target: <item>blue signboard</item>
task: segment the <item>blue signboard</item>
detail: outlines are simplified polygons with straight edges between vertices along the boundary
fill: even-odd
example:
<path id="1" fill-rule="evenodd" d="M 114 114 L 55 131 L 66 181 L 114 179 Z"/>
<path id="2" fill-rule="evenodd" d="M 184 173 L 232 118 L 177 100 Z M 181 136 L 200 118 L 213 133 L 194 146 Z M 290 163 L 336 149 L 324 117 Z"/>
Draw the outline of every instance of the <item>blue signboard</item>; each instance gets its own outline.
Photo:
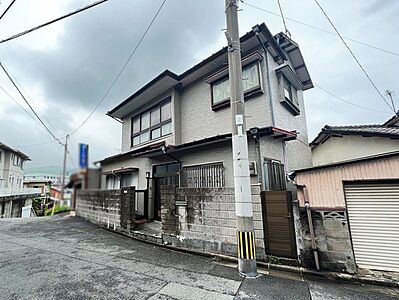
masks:
<path id="1" fill-rule="evenodd" d="M 88 146 L 89 145 L 80 143 L 79 146 L 79 164 L 80 168 L 87 168 L 88 166 Z"/>

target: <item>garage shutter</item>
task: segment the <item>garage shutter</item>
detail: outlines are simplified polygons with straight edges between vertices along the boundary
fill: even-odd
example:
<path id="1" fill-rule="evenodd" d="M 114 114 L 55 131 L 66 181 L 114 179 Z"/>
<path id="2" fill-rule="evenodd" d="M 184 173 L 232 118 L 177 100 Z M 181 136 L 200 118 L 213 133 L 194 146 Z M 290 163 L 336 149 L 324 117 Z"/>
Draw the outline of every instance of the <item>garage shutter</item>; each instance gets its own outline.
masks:
<path id="1" fill-rule="evenodd" d="M 345 185 L 345 190 L 350 226 L 355 257 L 357 265 L 361 268 L 390 271 L 399 271 L 399 183 L 372 183 L 370 184 L 351 184 Z"/>

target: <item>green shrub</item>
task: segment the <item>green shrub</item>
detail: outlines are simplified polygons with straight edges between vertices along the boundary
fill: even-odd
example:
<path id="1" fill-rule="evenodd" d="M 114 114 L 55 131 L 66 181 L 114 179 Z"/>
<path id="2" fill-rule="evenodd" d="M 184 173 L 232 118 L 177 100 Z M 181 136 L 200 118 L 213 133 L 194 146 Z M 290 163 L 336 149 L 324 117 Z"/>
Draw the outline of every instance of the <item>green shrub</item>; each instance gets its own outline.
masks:
<path id="1" fill-rule="evenodd" d="M 70 207 L 68 206 L 56 206 L 54 209 L 54 214 L 55 214 L 68 211 L 70 210 Z M 47 209 L 46 208 L 45 215 L 46 216 L 52 215 L 53 208 L 52 207 Z"/>

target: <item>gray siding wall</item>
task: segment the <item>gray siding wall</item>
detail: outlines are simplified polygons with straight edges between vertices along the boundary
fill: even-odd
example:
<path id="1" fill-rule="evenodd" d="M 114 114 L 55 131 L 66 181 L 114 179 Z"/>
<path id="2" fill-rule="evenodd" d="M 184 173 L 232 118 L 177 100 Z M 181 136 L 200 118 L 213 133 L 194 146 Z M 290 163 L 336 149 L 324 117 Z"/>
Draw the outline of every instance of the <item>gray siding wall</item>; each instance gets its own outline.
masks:
<path id="1" fill-rule="evenodd" d="M 308 145 L 308 137 L 303 91 L 299 90 L 297 92 L 297 96 L 300 112 L 299 116 L 295 116 L 280 103 L 284 96 L 284 92 L 282 82 L 280 82 L 276 74 L 275 69 L 279 68 L 279 65 L 269 56 L 268 62 L 270 67 L 270 71 L 271 75 L 270 78 L 275 119 L 275 125 L 276 127 L 291 131 L 296 130 L 298 133 L 298 139 L 301 141 L 293 141 L 287 142 L 286 150 L 287 164 L 287 169 L 292 170 L 304 167 L 312 166 L 310 147 Z"/>
<path id="2" fill-rule="evenodd" d="M 192 83 L 184 88 L 181 95 L 181 121 L 183 125 L 181 131 L 181 139 L 183 143 L 201 139 L 212 136 L 231 132 L 231 111 L 229 106 L 215 111 L 212 110 L 211 85 L 205 82 L 205 77 Z M 263 63 L 260 63 L 261 69 L 262 86 L 264 93 L 245 101 L 247 128 L 258 127 L 271 126 L 271 116 L 266 92 L 265 80 L 266 74 Z"/>

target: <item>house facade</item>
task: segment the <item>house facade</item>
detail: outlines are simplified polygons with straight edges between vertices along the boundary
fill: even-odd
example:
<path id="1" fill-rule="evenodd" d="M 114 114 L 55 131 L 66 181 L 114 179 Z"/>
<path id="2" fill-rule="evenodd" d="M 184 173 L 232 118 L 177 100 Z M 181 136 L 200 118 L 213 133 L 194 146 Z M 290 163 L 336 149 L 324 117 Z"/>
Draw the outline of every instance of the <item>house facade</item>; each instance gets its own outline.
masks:
<path id="1" fill-rule="evenodd" d="M 149 190 L 149 213 L 151 218 L 160 219 L 160 188 L 164 185 L 174 185 L 182 187 L 233 187 L 233 171 L 231 141 L 231 118 L 227 62 L 227 48 L 224 48 L 183 73 L 178 75 L 166 70 L 120 104 L 106 114 L 122 122 L 122 153 L 101 160 L 102 175 L 101 188 L 111 189 L 134 185 L 137 190 Z M 243 80 L 251 175 L 251 184 L 261 186 L 264 191 L 286 179 L 277 166 L 284 166 L 287 171 L 311 165 L 311 155 L 308 142 L 303 92 L 313 86 L 298 45 L 282 33 L 273 36 L 264 24 L 256 26 L 241 38 L 243 74 Z"/>
<path id="2" fill-rule="evenodd" d="M 320 261 L 321 265 L 325 268 L 355 272 L 363 268 L 363 272 L 384 271 L 399 272 L 399 140 L 398 118 L 394 117 L 381 125 L 339 126 L 339 127 L 326 126 L 311 144 L 315 166 L 295 171 L 295 181 L 298 186 L 298 193 L 299 205 L 303 208 L 306 202 L 311 209 Z M 305 217 L 301 228 L 304 245 L 309 225 Z"/>
<path id="3" fill-rule="evenodd" d="M 12 190 L 21 189 L 23 186 L 23 175 L 24 163 L 30 159 L 27 155 L 18 150 L 13 149 L 10 147 L 0 142 L 0 189 L 7 189 Z"/>
<path id="4" fill-rule="evenodd" d="M 312 160 L 314 166 L 333 163 L 342 161 L 349 160 L 391 152 L 399 150 L 399 122 L 396 115 L 383 124 L 371 125 L 339 126 L 332 126 L 326 125 L 317 136 L 310 144 L 312 151 Z"/>

